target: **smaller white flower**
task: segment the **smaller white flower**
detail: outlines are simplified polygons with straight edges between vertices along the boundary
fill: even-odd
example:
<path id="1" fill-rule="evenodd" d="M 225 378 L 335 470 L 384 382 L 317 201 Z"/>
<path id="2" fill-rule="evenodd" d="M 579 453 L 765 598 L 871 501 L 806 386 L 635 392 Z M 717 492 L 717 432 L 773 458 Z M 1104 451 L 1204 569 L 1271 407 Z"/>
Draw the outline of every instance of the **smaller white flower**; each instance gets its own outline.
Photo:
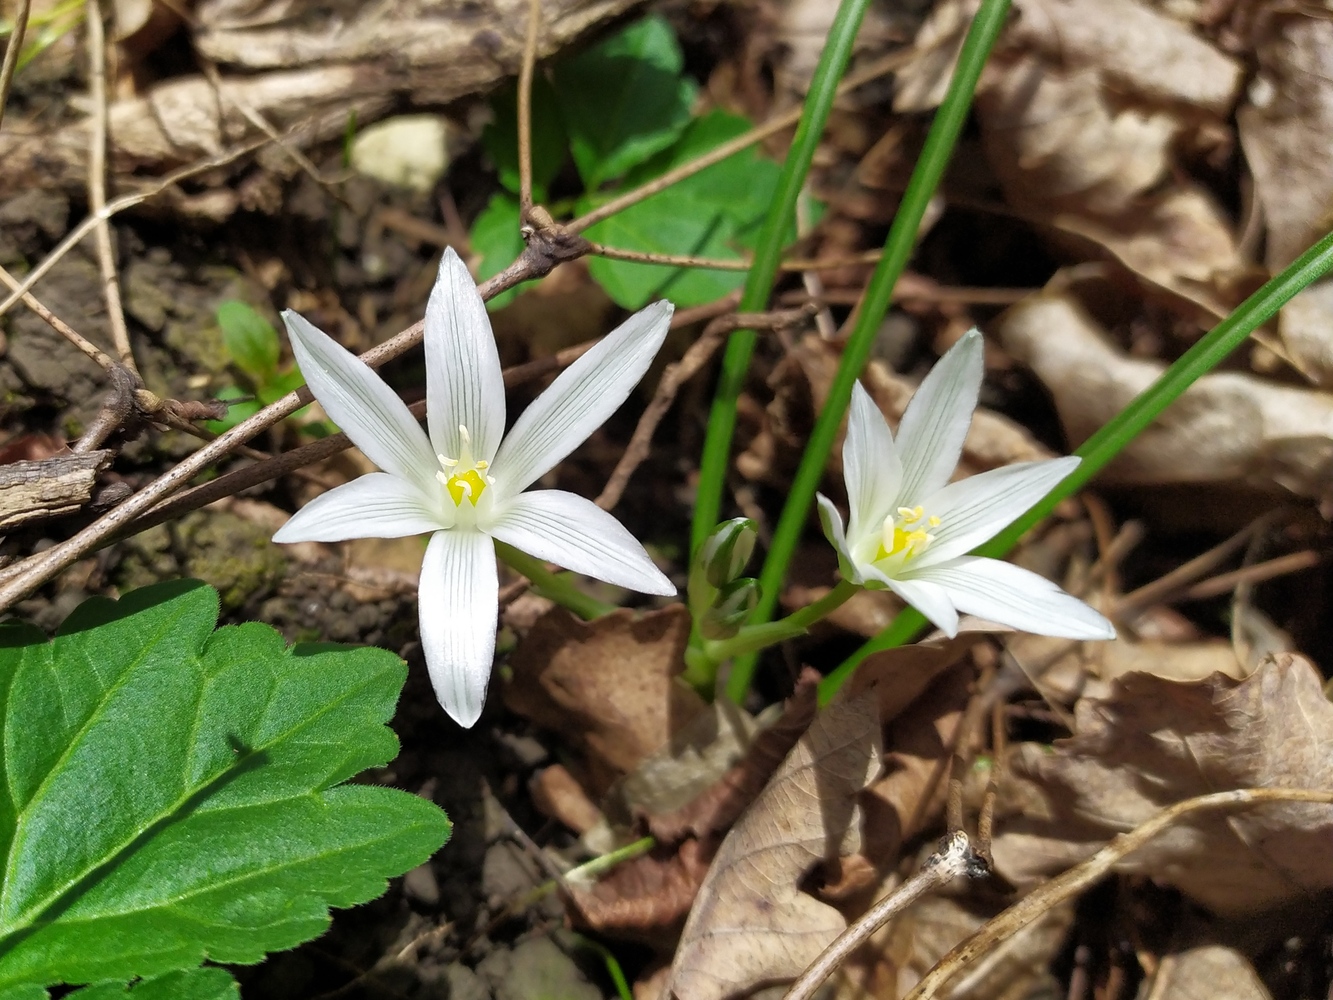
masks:
<path id="1" fill-rule="evenodd" d="M 426 311 L 424 329 L 429 437 L 399 398 L 372 369 L 296 313 L 283 314 L 300 370 L 325 411 L 382 472 L 368 474 L 319 496 L 294 515 L 273 537 L 277 542 L 326 541 L 432 533 L 421 572 L 419 610 L 422 645 L 436 695 L 444 709 L 463 726 L 474 725 L 484 705 L 494 654 L 498 585 L 493 539 L 586 575 L 641 592 L 670 596 L 677 591 L 618 520 L 581 496 L 558 490 L 523 491 L 573 451 L 627 399 L 663 343 L 674 307 L 659 301 L 636 313 L 557 377 L 505 434 L 506 408 L 502 371 L 485 306 L 465 265 L 451 249 L 446 250 Z"/>
<path id="2" fill-rule="evenodd" d="M 1101 614 L 1044 578 L 1003 561 L 965 555 L 1021 516 L 1075 469 L 1082 459 L 1071 457 L 1011 465 L 950 483 L 976 406 L 983 374 L 983 340 L 974 328 L 940 359 L 911 399 L 900 424 L 896 442 L 878 408 L 858 381 L 854 387 L 843 454 L 844 474 L 851 513 L 846 529 L 834 504 L 822 495 L 817 496 L 824 532 L 837 551 L 843 578 L 871 589 L 890 589 L 949 636 L 956 635 L 960 611 L 1031 633 L 1085 640 L 1115 638 L 1114 628 Z"/>

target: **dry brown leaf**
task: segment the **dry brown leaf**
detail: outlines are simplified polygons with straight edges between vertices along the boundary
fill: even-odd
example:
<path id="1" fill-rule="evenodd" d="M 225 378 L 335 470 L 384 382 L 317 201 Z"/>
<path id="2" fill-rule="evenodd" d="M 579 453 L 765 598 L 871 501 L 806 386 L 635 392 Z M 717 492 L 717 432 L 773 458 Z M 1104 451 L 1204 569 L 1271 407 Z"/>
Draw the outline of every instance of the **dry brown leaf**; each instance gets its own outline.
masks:
<path id="1" fill-rule="evenodd" d="M 1048 816 L 1010 820 L 993 846 L 997 870 L 1021 886 L 1081 861 L 1113 836 L 1138 825 L 1168 805 L 1201 794 L 1251 787 L 1327 788 L 1333 785 L 1333 706 L 1324 695 L 1318 673 L 1305 658 L 1288 654 L 1270 659 L 1242 683 L 1218 676 L 1197 683 L 1175 683 L 1136 673 L 1123 677 L 1108 700 L 1079 702 L 1075 736 L 1049 748 L 1028 743 L 1016 748 L 1011 763 L 1014 775 L 1034 781 L 1046 800 Z M 1235 813 L 1201 813 L 1178 824 L 1116 866 L 1121 872 L 1145 875 L 1174 886 L 1212 910 L 1225 914 L 1255 913 L 1333 886 L 1333 806 L 1267 805 Z"/>
<path id="2" fill-rule="evenodd" d="M 581 835 L 595 828 L 604 821 L 601 811 L 569 771 L 563 765 L 554 764 L 535 773 L 528 786 L 534 806 L 544 815 L 563 823 L 568 828 Z"/>
<path id="3" fill-rule="evenodd" d="M 817 863 L 859 849 L 856 797 L 879 770 L 879 724 L 873 698 L 863 697 L 837 703 L 821 713 L 744 816 L 724 839 L 687 920 L 675 958 L 669 989 L 683 1000 L 719 1000 L 763 983 L 795 977 L 847 924 L 838 911 L 802 891 L 800 882 Z"/>
<path id="4" fill-rule="evenodd" d="M 971 616 L 964 616 L 959 625 L 958 634 L 952 639 L 937 632 L 930 634 L 919 642 L 871 654 L 860 665 L 847 684 L 847 693 L 850 697 L 872 689 L 876 697 L 881 723 L 891 724 L 930 687 L 937 677 L 956 664 L 978 643 L 999 632 L 1010 632 L 1007 628 L 994 625 Z"/>
<path id="5" fill-rule="evenodd" d="M 1333 394 L 1276 385 L 1243 373 L 1213 372 L 1199 379 L 1099 475 L 1110 482 L 1159 484 L 1242 481 L 1268 488 L 1274 483 L 1306 497 L 1326 497 L 1333 474 Z M 1127 357 L 1109 341 L 1102 329 L 1071 294 L 1048 291 L 1019 303 L 1006 312 L 996 329 L 1005 350 L 1032 369 L 1051 392 L 1071 444 L 1079 444 L 1113 417 L 1163 373 L 1162 363 Z"/>
<path id="6" fill-rule="evenodd" d="M 972 935 L 993 914 L 975 911 L 957 899 L 933 895 L 924 897 L 874 935 L 839 971 L 833 981 L 837 989 L 832 1000 L 864 1000 L 868 997 L 901 998 L 956 945 Z M 1073 905 L 1057 906 L 964 970 L 938 995 L 943 1000 L 1021 1000 L 1031 997 L 1059 995 L 1059 985 L 1049 967 L 1061 948 L 1074 918 Z M 880 895 L 892 888 L 887 884 Z"/>
<path id="7" fill-rule="evenodd" d="M 1264 35 L 1256 40 L 1255 55 L 1259 68 L 1237 117 L 1240 137 L 1265 220 L 1266 262 L 1273 272 L 1283 268 L 1326 232 L 1333 217 L 1333 173 L 1328 170 L 1329 149 L 1333 147 L 1333 23 L 1324 17 L 1292 11 L 1261 19 Z M 1278 327 L 1289 354 L 1299 368 L 1320 385 L 1333 382 L 1333 282 L 1324 281 L 1302 291 L 1281 310 Z"/>
<path id="8" fill-rule="evenodd" d="M 1207 944 L 1162 957 L 1140 994 L 1155 1000 L 1271 1000 L 1270 993 L 1246 957 L 1238 951 L 1221 945 Z"/>
<path id="9" fill-rule="evenodd" d="M 512 677 L 501 687 L 505 703 L 512 711 L 560 734 L 566 742 L 586 754 L 591 790 L 600 795 L 618 778 L 632 771 L 705 706 L 701 698 L 676 677 L 683 668 L 683 653 L 690 629 L 689 612 L 680 604 L 642 615 L 624 609 L 589 622 L 580 621 L 559 607 L 542 616 L 518 645 L 510 659 Z"/>

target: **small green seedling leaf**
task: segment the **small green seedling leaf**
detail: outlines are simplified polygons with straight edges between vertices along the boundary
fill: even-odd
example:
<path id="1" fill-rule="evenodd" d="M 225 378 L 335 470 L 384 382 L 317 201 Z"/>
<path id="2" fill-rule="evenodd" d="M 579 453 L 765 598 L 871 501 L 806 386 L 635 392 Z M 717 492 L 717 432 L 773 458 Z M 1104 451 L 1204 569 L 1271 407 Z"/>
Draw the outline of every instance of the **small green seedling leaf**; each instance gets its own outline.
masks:
<path id="1" fill-rule="evenodd" d="M 586 51 L 557 65 L 554 71 L 555 92 L 575 163 L 588 191 L 594 191 L 674 143 L 689 122 L 697 86 L 682 75 L 683 57 L 671 27 L 661 17 L 649 16 Z"/>
<path id="2" fill-rule="evenodd" d="M 216 629 L 217 592 L 196 581 L 173 581 L 134 591 L 115 602 L 95 597 L 74 610 L 52 641 L 27 624 L 0 624 L 0 708 L 3 780 L 0 784 L 0 857 L 5 861 L 0 901 L 0 988 L 89 983 L 157 976 L 211 962 L 248 964 L 320 934 L 329 924 L 329 907 L 348 907 L 382 894 L 387 879 L 425 861 L 449 835 L 449 821 L 433 803 L 397 790 L 343 783 L 366 768 L 384 764 L 397 753 L 397 741 L 387 726 L 406 675 L 403 662 L 383 649 L 328 646 L 286 647 L 277 631 L 256 622 Z"/>
<path id="3" fill-rule="evenodd" d="M 271 380 L 276 372 L 281 350 L 278 334 L 271 324 L 253 308 L 244 302 L 230 300 L 222 303 L 217 310 L 218 323 L 222 330 L 225 345 L 235 364 L 259 386 Z"/>

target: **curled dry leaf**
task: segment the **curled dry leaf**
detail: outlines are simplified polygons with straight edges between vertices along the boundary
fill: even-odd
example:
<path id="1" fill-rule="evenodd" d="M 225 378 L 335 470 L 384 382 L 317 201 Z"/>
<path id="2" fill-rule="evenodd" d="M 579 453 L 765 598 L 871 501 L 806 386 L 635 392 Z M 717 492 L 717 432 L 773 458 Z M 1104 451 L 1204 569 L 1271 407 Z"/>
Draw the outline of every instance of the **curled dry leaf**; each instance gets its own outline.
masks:
<path id="1" fill-rule="evenodd" d="M 757 799 L 725 839 L 701 887 L 682 934 L 668 989 L 684 1000 L 718 1000 L 776 980 L 794 978 L 847 924 L 838 911 L 801 890 L 802 880 L 819 862 L 856 851 L 861 846 L 856 797 L 879 770 L 879 721 L 873 698 L 864 696 L 836 703 L 819 715 Z"/>
<path id="2" fill-rule="evenodd" d="M 1110 699 L 1078 703 L 1076 735 L 1049 748 L 1028 743 L 1017 747 L 1010 762 L 1014 774 L 1036 783 L 1049 813 L 1008 821 L 993 846 L 997 871 L 1022 886 L 1082 861 L 1112 837 L 1138 825 L 1170 804 L 1205 793 L 1255 787 L 1326 788 L 1333 784 L 1333 705 L 1325 698 L 1317 671 L 1305 658 L 1288 654 L 1270 659 L 1242 683 L 1217 675 L 1199 683 L 1176 683 L 1137 673 L 1121 678 Z M 1174 886 L 1215 912 L 1232 915 L 1252 914 L 1333 886 L 1333 806 L 1275 803 L 1233 813 L 1201 813 L 1182 821 L 1116 866 L 1120 872 L 1145 875 Z"/>
<path id="3" fill-rule="evenodd" d="M 1328 170 L 1329 149 L 1333 147 L 1333 22 L 1318 14 L 1292 11 L 1258 19 L 1257 26 L 1263 36 L 1254 40 L 1258 71 L 1237 114 L 1240 139 L 1254 180 L 1255 194 L 1264 212 L 1267 264 L 1273 271 L 1283 268 L 1326 232 L 1333 206 L 1333 173 Z M 1319 384 L 1333 383 L 1333 340 L 1327 333 L 1333 325 L 1333 282 L 1323 281 L 1304 290 L 1282 309 L 1278 327 L 1287 350 L 1298 368 Z"/>
<path id="4" fill-rule="evenodd" d="M 516 713 L 558 734 L 585 755 L 590 789 L 600 795 L 613 781 L 633 770 L 706 706 L 700 697 L 676 677 L 683 668 L 683 654 L 690 627 L 688 611 L 680 604 L 639 616 L 624 609 L 585 623 L 559 607 L 542 616 L 518 645 L 511 657 L 512 676 L 502 687 L 505 704 Z"/>
<path id="5" fill-rule="evenodd" d="M 621 865 L 588 891 L 574 891 L 573 899 L 580 921 L 601 932 L 644 939 L 653 943 L 674 942 L 718 846 L 734 821 L 756 796 L 814 719 L 819 674 L 806 668 L 776 722 L 756 733 L 742 760 L 692 800 L 668 813 L 644 816 L 645 824 L 660 846 L 651 853 Z M 706 711 L 695 719 L 713 717 Z"/>
<path id="6" fill-rule="evenodd" d="M 1333 396 L 1323 392 L 1275 385 L 1247 374 L 1216 372 L 1201 377 L 1101 474 L 1104 480 L 1141 484 L 1225 482 L 1240 480 L 1269 489 L 1273 483 L 1304 496 L 1324 498 L 1333 479 Z M 1098 324 L 1069 293 L 1044 292 L 1008 309 L 996 331 L 1010 355 L 1032 368 L 1051 392 L 1071 445 L 1080 443 L 1114 416 L 1162 374 L 1164 364 L 1127 357 L 1111 343 Z"/>

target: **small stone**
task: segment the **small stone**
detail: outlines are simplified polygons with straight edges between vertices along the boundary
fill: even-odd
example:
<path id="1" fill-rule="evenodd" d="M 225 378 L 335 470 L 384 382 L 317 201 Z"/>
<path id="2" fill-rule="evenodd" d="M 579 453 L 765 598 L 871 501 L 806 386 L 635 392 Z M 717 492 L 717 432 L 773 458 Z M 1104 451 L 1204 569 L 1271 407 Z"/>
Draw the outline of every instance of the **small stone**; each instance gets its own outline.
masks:
<path id="1" fill-rule="evenodd" d="M 520 765 L 527 769 L 535 768 L 546 761 L 549 757 L 549 751 L 540 741 L 531 736 L 508 733 L 500 733 L 498 737 L 498 742 L 515 757 Z"/>
<path id="2" fill-rule="evenodd" d="M 429 906 L 438 904 L 440 897 L 439 886 L 431 864 L 427 862 L 410 870 L 405 874 L 403 886 L 404 891 L 409 898 Z"/>
<path id="3" fill-rule="evenodd" d="M 487 850 L 482 867 L 482 894 L 489 900 L 502 903 L 534 888 L 539 879 L 530 862 L 520 854 L 519 849 L 510 842 L 505 841 L 493 845 Z"/>
<path id="4" fill-rule="evenodd" d="M 485 981 L 475 972 L 459 962 L 454 962 L 445 968 L 441 977 L 447 988 L 445 995 L 451 1000 L 491 1000 L 492 994 Z"/>
<path id="5" fill-rule="evenodd" d="M 496 992 L 496 1000 L 530 1000 L 536 996 L 545 1000 L 604 1000 L 601 991 L 587 979 L 571 958 L 546 936 L 522 942 L 512 950 L 510 966 Z"/>

